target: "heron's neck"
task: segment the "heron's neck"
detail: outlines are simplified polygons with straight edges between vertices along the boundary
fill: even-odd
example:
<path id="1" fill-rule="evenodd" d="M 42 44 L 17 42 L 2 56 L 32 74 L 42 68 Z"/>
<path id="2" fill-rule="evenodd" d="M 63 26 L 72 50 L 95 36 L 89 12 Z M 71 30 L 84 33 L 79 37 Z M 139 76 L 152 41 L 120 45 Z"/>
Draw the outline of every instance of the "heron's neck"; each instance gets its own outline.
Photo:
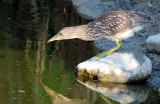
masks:
<path id="1" fill-rule="evenodd" d="M 88 26 L 86 25 L 79 25 L 81 26 L 76 26 L 73 32 L 73 34 L 74 38 L 78 38 L 84 40 L 83 38 L 84 34 L 85 36 L 89 30 Z"/>

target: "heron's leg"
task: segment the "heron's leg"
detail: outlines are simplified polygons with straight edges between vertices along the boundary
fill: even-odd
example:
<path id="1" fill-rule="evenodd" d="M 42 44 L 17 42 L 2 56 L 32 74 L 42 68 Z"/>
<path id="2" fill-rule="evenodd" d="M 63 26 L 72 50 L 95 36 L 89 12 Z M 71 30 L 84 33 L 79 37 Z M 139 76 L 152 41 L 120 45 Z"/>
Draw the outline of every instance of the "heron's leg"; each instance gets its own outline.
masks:
<path id="1" fill-rule="evenodd" d="M 98 60 L 101 59 L 104 57 L 109 55 L 113 52 L 121 47 L 122 47 L 123 44 L 122 41 L 116 41 L 117 45 L 117 46 L 112 48 L 107 51 L 101 53 L 96 56 L 98 57 L 94 59 Z"/>
<path id="2" fill-rule="evenodd" d="M 109 55 L 113 52 L 121 47 L 122 47 L 123 44 L 122 41 L 117 41 L 116 40 L 117 46 L 112 48 L 107 51 L 102 53 L 102 54 L 97 57 L 102 58 Z"/>

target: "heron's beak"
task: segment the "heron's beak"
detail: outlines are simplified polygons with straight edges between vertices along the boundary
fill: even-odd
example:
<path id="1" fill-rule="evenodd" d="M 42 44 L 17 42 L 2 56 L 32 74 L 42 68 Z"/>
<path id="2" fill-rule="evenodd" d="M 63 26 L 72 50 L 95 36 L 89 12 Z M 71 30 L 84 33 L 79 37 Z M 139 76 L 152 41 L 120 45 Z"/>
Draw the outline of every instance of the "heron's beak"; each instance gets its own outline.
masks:
<path id="1" fill-rule="evenodd" d="M 59 34 L 58 34 L 54 36 L 50 39 L 49 39 L 47 43 L 49 43 L 56 40 L 60 40 L 61 35 Z"/>

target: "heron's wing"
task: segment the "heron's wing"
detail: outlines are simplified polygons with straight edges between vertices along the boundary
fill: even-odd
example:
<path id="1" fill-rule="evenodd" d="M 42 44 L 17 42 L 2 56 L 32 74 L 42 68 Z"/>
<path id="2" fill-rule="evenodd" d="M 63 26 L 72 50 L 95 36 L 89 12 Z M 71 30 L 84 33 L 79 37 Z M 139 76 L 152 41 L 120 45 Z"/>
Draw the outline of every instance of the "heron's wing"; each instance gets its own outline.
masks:
<path id="1" fill-rule="evenodd" d="M 114 35 L 116 34 L 124 31 L 132 26 L 132 22 L 130 18 L 128 16 L 127 12 L 123 11 L 115 11 L 117 12 L 112 12 L 105 14 L 94 20 L 94 21 L 89 23 L 88 26 L 92 28 L 93 29 L 103 32 L 105 35 L 109 36 Z"/>

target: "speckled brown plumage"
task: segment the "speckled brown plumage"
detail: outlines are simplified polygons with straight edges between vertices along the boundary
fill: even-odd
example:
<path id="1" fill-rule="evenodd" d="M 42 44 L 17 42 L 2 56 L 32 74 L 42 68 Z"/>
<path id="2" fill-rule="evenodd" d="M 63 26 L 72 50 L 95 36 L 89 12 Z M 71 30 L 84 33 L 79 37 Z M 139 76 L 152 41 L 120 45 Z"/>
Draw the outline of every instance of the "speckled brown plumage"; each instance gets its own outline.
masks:
<path id="1" fill-rule="evenodd" d="M 134 29 L 132 28 L 140 26 L 144 27 L 143 26 L 151 23 L 152 21 L 152 20 L 149 15 L 147 15 L 143 13 L 139 13 L 132 11 L 114 11 L 103 15 L 96 19 L 94 21 L 87 24 L 89 29 L 90 27 L 91 29 L 91 30 L 89 34 L 93 34 L 90 36 L 97 38 L 95 37 L 101 36 L 98 38 L 104 39 L 105 37 L 106 36 L 111 37 L 115 35 L 119 35 L 117 34 L 122 33 L 130 29 Z M 109 40 L 115 40 L 110 38 Z M 86 35 L 88 35 L 87 33 Z"/>

